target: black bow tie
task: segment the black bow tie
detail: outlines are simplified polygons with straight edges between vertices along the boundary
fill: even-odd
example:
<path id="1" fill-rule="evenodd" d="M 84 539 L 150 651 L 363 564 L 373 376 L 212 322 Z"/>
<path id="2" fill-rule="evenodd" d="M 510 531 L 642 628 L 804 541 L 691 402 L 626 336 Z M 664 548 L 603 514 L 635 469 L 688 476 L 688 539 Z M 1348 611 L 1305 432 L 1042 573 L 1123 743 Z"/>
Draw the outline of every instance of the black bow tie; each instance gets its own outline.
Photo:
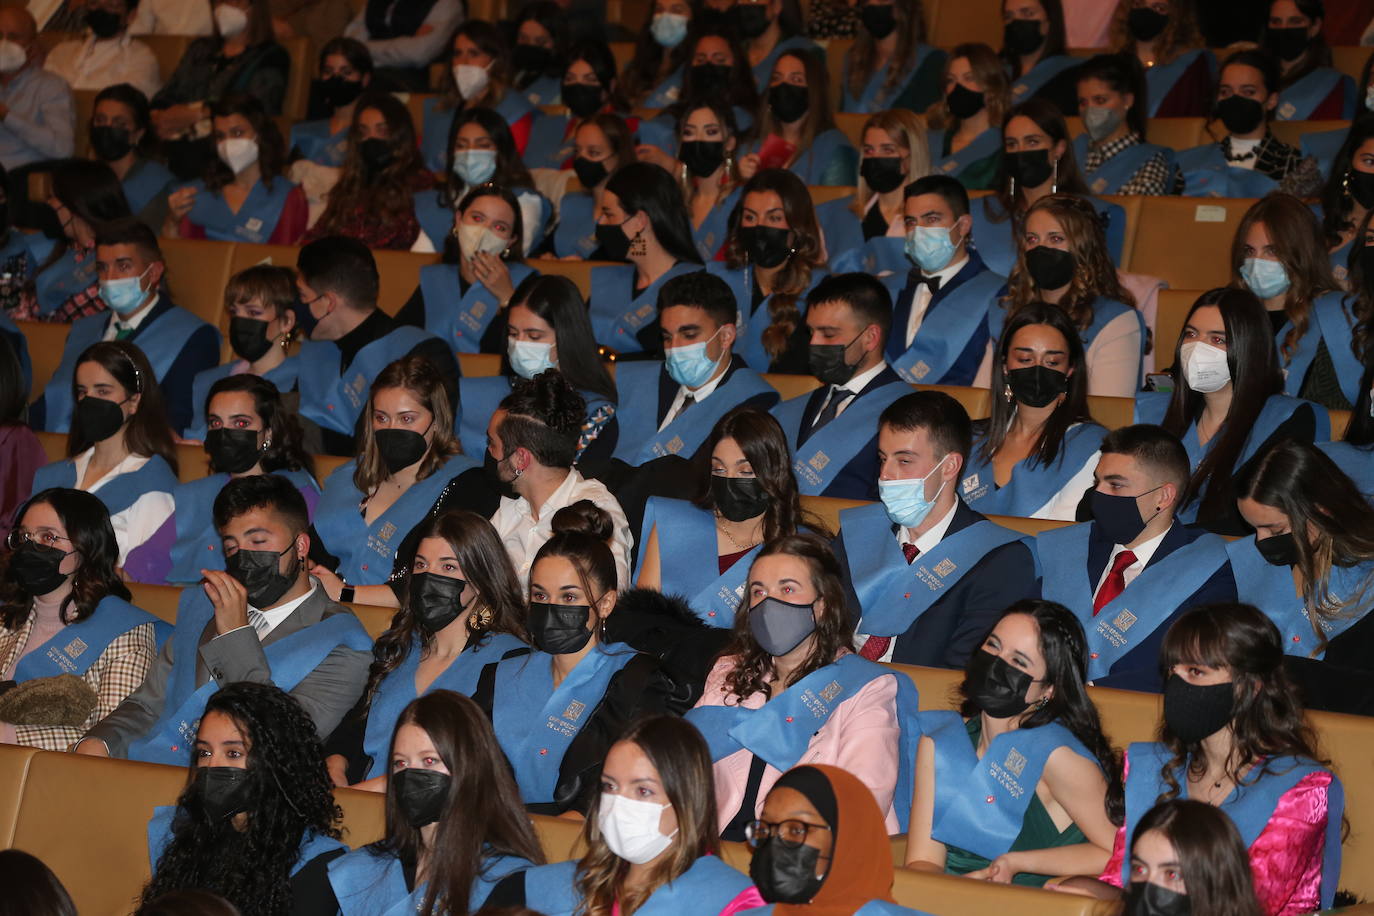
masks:
<path id="1" fill-rule="evenodd" d="M 923 274 L 918 270 L 911 271 L 911 279 L 915 285 L 926 285 L 932 294 L 938 291 L 941 285 L 942 279 L 938 276 L 927 276 Z"/>

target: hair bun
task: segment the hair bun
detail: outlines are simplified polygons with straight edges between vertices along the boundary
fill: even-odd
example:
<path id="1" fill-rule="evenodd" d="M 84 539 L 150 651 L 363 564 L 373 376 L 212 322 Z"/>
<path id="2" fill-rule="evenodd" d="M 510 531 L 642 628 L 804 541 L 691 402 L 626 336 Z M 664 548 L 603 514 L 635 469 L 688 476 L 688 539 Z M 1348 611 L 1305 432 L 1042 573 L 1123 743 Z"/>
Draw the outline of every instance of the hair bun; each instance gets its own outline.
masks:
<path id="1" fill-rule="evenodd" d="M 551 518 L 551 529 L 554 534 L 567 533 L 584 534 L 603 542 L 609 540 L 614 532 L 613 520 L 609 514 L 588 499 L 582 499 L 560 509 Z"/>

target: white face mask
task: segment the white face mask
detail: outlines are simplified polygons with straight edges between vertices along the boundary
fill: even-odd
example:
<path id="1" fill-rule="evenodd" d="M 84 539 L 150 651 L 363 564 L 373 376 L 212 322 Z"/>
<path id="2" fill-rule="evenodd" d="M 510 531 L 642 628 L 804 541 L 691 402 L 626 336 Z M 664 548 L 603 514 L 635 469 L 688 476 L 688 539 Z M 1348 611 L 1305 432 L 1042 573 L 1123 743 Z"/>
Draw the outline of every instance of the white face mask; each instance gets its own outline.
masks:
<path id="1" fill-rule="evenodd" d="M 1226 351 L 1200 341 L 1187 341 L 1180 346 L 1180 358 L 1183 365 L 1185 380 L 1191 389 L 1200 393 L 1210 393 L 1218 391 L 1225 387 L 1231 380 Z"/>
<path id="2" fill-rule="evenodd" d="M 242 172 L 256 162 L 259 157 L 259 148 L 256 140 L 247 138 L 230 138 L 220 142 L 217 146 L 217 152 L 219 157 L 236 175 Z"/>
<path id="3" fill-rule="evenodd" d="M 0 40 L 0 73 L 11 74 L 22 68 L 27 61 L 27 55 L 22 46 L 8 39 Z"/>
<path id="4" fill-rule="evenodd" d="M 474 258 L 480 251 L 499 256 L 509 246 L 509 240 L 502 239 L 484 226 L 464 223 L 457 226 L 457 237 L 461 255 L 466 261 Z"/>
<path id="5" fill-rule="evenodd" d="M 465 100 L 469 100 L 481 94 L 489 84 L 489 73 L 486 67 L 467 64 L 454 65 L 452 70 L 456 84 L 460 94 Z"/>
<path id="6" fill-rule="evenodd" d="M 598 811 L 598 827 L 610 850 L 619 857 L 633 864 L 643 865 L 653 860 L 669 847 L 677 831 L 668 836 L 661 834 L 658 827 L 663 810 L 672 806 L 631 799 L 621 795 L 603 792 Z"/>
<path id="7" fill-rule="evenodd" d="M 243 33 L 248 28 L 249 20 L 247 12 L 237 7 L 222 3 L 215 6 L 213 12 L 214 18 L 220 34 L 224 39 L 232 39 Z"/>

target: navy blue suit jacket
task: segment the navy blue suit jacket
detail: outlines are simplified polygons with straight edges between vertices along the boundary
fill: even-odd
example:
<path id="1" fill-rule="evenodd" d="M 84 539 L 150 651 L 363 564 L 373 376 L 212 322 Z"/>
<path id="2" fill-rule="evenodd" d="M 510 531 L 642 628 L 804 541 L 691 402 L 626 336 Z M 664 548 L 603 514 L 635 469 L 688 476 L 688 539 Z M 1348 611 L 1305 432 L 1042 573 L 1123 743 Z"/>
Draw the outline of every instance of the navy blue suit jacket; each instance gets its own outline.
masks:
<path id="1" fill-rule="evenodd" d="M 989 334 L 986 321 L 980 323 L 951 367 L 941 378 L 925 380 L 928 384 L 971 385 L 976 375 L 986 350 Z M 891 328 L 886 345 L 885 355 L 890 363 L 900 358 L 906 350 L 905 337 L 917 288 L 916 280 L 920 275 L 919 269 L 913 268 L 908 274 L 905 284 L 895 296 Z M 934 293 L 926 311 L 927 316 L 947 298 L 951 292 L 980 274 L 986 272 L 987 268 L 976 251 L 969 251 L 968 260 L 949 282 Z"/>
<path id="2" fill-rule="evenodd" d="M 853 429 L 853 437 L 866 443 L 836 475 L 820 495 L 830 497 L 874 501 L 878 499 L 877 479 L 879 470 L 877 456 L 877 424 L 871 429 Z M 784 429 L 794 455 L 801 442 L 801 430 L 809 430 L 823 405 L 831 386 L 823 385 L 813 391 L 808 401 L 798 429 Z M 850 401 L 850 406 L 866 395 L 888 384 L 902 380 L 888 365 L 883 370 L 860 392 Z M 844 427 L 847 417 L 852 425 L 857 425 L 847 408 L 829 423 Z"/>
<path id="3" fill-rule="evenodd" d="M 940 598 L 915 620 L 905 632 L 897 636 L 891 660 L 898 663 L 962 669 L 1005 609 L 1019 600 L 1035 597 L 1038 592 L 1034 560 L 1026 545 L 1017 541 L 997 547 L 987 554 Z M 847 601 L 857 618 L 861 613 L 842 539 L 836 537 L 834 547 L 842 568 Z M 986 518 L 959 499 L 946 537 Z"/>

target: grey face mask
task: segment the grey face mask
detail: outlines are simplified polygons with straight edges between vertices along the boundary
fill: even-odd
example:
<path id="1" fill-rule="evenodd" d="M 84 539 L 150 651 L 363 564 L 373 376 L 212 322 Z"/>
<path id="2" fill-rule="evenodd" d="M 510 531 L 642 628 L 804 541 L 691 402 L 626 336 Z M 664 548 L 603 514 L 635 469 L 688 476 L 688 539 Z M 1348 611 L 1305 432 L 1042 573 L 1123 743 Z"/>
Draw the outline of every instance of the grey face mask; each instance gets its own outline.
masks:
<path id="1" fill-rule="evenodd" d="M 1093 141 L 1100 142 L 1112 134 L 1122 123 L 1123 115 L 1115 109 L 1110 108 L 1089 106 L 1082 116 L 1085 130 Z"/>
<path id="2" fill-rule="evenodd" d="M 748 622 L 752 634 L 762 649 L 772 656 L 779 657 L 786 655 L 813 633 L 816 627 L 813 604 L 800 605 L 788 603 L 769 596 L 748 610 Z"/>

